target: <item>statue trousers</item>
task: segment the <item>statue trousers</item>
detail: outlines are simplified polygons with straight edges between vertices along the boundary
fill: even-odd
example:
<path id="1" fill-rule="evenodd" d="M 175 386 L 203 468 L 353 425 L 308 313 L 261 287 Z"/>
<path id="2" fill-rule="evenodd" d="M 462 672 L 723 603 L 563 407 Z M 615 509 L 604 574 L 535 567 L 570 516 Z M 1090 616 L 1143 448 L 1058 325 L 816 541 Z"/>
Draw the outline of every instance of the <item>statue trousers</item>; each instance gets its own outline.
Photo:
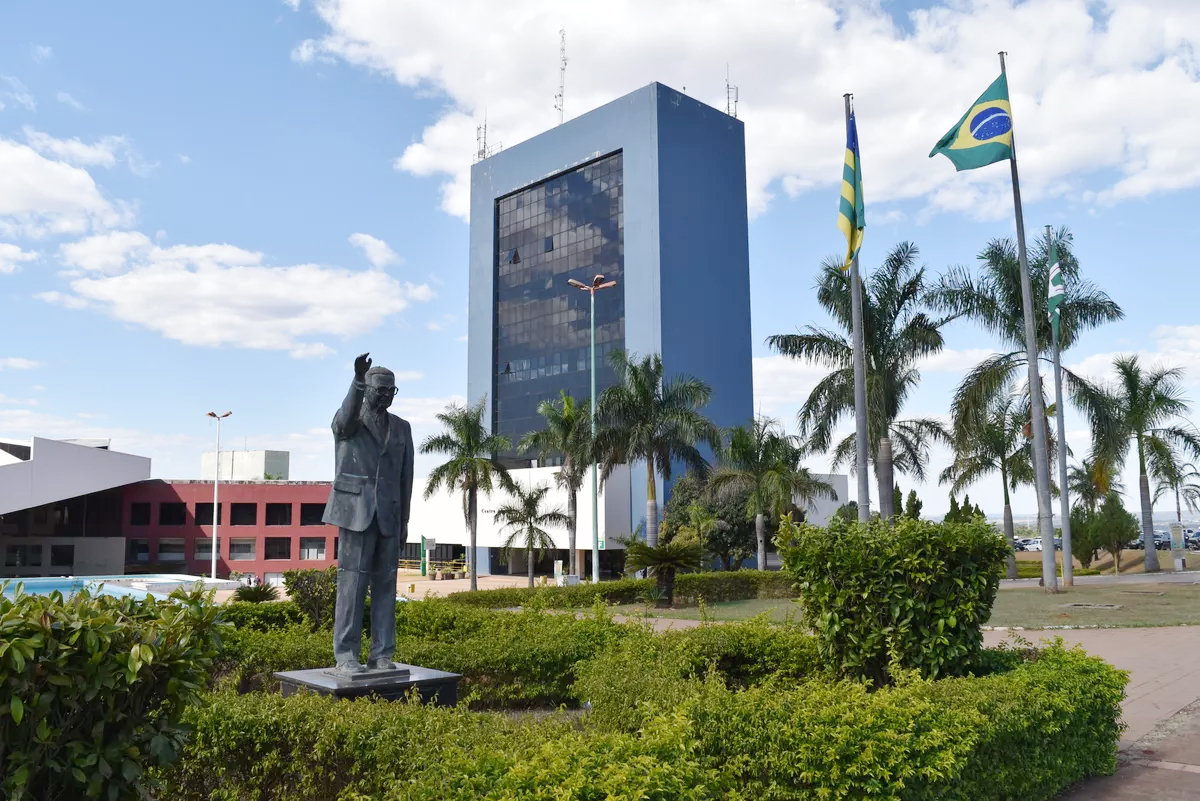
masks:
<path id="1" fill-rule="evenodd" d="M 369 661 L 380 659 L 391 660 L 395 653 L 396 589 L 399 544 L 397 536 L 382 536 L 376 517 L 364 532 L 342 528 L 339 535 L 337 591 L 334 626 L 334 651 L 337 664 L 358 661 L 360 657 L 365 599 L 369 588 L 371 599 L 371 647 Z"/>

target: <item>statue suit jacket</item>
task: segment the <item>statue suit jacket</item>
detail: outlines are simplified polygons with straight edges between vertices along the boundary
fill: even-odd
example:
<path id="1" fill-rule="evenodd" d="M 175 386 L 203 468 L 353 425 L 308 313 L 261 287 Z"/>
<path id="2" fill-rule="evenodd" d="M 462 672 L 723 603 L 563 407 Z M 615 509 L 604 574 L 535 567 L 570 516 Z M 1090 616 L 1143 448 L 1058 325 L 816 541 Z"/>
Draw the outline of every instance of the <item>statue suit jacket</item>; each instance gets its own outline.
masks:
<path id="1" fill-rule="evenodd" d="M 388 426 L 386 431 L 376 430 L 364 418 L 362 411 L 366 383 L 356 380 L 333 419 L 332 428 L 335 440 L 335 478 L 323 517 L 325 523 L 356 531 L 365 531 L 377 515 L 382 536 L 397 536 L 401 545 L 406 541 L 414 477 L 414 446 L 409 423 L 396 415 L 387 413 Z"/>

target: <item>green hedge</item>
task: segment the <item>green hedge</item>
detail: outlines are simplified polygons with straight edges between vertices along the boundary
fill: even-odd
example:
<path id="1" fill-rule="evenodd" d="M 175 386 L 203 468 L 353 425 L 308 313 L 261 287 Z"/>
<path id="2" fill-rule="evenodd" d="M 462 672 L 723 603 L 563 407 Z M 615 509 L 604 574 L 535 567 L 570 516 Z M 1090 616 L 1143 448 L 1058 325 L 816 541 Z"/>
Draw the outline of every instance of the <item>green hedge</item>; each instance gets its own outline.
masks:
<path id="1" fill-rule="evenodd" d="M 284 628 L 295 625 L 302 625 L 310 626 L 310 622 L 297 604 L 291 601 L 268 602 L 264 603 L 232 601 L 220 606 L 220 617 L 239 629 L 252 629 L 258 631 L 265 631 Z"/>
<path id="2" fill-rule="evenodd" d="M 1042 578 L 1042 565 L 1040 561 L 1026 560 L 1017 560 L 1018 578 Z M 1100 575 L 1101 571 L 1091 568 L 1074 567 L 1073 574 L 1077 576 Z M 1061 564 L 1058 569 L 1061 577 Z"/>
<path id="3" fill-rule="evenodd" d="M 402 703 L 336 702 L 316 696 L 220 693 L 188 714 L 194 733 L 179 764 L 163 773 L 165 797 L 189 801 L 365 799 L 648 799 L 890 799 L 894 801 L 1048 799 L 1081 778 L 1114 770 L 1124 675 L 1099 660 L 1058 645 L 1006 672 L 982 678 L 926 680 L 907 673 L 890 686 L 871 691 L 864 683 L 823 677 L 800 683 L 773 677 L 743 689 L 731 688 L 716 675 L 691 681 L 683 698 L 648 709 L 633 733 L 624 725 L 611 725 L 597 712 L 580 720 L 565 713 L 516 717 Z M 637 667 L 646 674 L 660 664 L 650 656 Z"/>
<path id="4" fill-rule="evenodd" d="M 185 710 L 196 703 L 219 644 L 217 611 L 203 593 L 176 591 L 168 601 L 90 594 L 83 590 L 65 599 L 59 594 L 0 597 L 0 764 L 4 769 L 0 795 L 6 799 L 140 798 L 150 790 L 144 771 L 173 761 L 187 733 L 179 721 Z"/>
<path id="5" fill-rule="evenodd" d="M 609 604 L 630 604 L 645 600 L 655 588 L 655 580 L 625 578 L 597 584 L 581 584 L 569 587 L 509 588 L 450 594 L 449 599 L 458 604 L 498 609 L 532 606 L 561 609 L 590 607 L 598 597 Z M 794 597 L 795 578 L 786 574 L 772 571 L 744 570 L 725 572 L 690 573 L 677 576 L 675 587 L 675 606 L 695 606 L 701 598 L 708 603 L 764 598 L 781 598 Z"/>
<path id="6" fill-rule="evenodd" d="M 878 686 L 890 682 L 897 670 L 916 669 L 928 678 L 962 674 L 973 666 L 982 647 L 982 625 L 988 619 L 1010 547 L 987 522 L 941 523 L 903 518 L 887 523 L 876 520 L 864 525 L 834 517 L 827 529 L 783 520 L 778 538 L 785 569 L 797 580 L 807 619 L 820 639 L 823 656 L 844 676 L 867 678 Z"/>

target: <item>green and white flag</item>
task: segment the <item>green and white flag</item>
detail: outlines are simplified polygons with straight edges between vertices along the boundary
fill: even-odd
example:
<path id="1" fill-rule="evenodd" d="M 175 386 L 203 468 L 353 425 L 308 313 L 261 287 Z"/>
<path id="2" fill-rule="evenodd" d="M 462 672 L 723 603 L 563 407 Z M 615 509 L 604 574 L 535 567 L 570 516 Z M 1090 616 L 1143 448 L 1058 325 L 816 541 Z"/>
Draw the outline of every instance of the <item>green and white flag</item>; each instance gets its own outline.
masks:
<path id="1" fill-rule="evenodd" d="M 1059 323 L 1060 315 L 1059 308 L 1065 298 L 1065 285 L 1053 238 L 1050 240 L 1050 260 L 1052 264 L 1049 274 L 1048 295 L 1048 314 L 1056 338 L 1059 333 Z"/>

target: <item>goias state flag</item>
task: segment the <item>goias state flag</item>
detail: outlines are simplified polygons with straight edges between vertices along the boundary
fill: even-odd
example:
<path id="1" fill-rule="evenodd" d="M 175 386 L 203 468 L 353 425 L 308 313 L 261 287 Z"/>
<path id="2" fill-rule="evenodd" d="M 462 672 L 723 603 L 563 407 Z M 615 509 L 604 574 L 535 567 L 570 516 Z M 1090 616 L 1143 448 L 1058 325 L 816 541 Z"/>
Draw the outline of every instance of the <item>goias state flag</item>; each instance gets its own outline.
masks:
<path id="1" fill-rule="evenodd" d="M 940 153 L 946 156 L 955 166 L 958 171 L 977 168 L 1011 158 L 1012 152 L 1012 122 L 1006 75 L 1002 73 L 976 101 L 968 112 L 938 142 L 928 156 L 931 158 Z"/>

